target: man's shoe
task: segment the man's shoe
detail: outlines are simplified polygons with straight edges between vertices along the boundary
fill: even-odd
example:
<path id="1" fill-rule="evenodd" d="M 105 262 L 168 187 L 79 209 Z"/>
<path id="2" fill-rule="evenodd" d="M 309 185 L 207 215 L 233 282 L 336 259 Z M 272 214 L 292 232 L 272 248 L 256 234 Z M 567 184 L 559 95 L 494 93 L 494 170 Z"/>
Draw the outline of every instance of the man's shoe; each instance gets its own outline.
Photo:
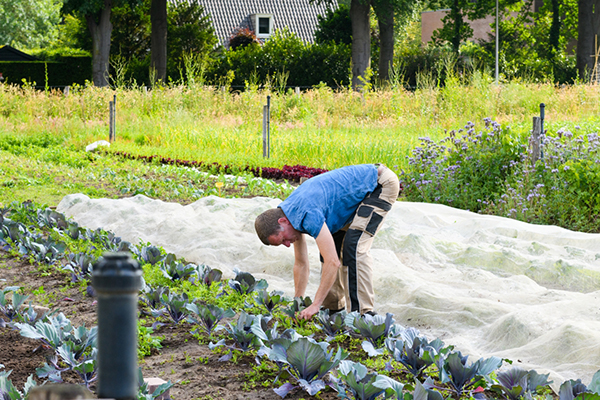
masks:
<path id="1" fill-rule="evenodd" d="M 377 313 L 373 311 L 368 311 L 363 314 L 369 314 L 367 315 L 373 316 L 377 315 Z"/>

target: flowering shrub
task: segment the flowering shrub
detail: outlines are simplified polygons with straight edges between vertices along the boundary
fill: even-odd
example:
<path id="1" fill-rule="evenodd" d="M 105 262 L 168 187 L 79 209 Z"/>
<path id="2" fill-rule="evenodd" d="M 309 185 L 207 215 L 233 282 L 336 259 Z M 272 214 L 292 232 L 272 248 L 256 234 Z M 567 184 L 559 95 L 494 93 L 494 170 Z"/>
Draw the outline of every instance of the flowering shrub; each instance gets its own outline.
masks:
<path id="1" fill-rule="evenodd" d="M 439 203 L 476 212 L 481 210 L 498 197 L 506 178 L 516 166 L 525 148 L 509 135 L 508 129 L 502 129 L 500 125 L 488 118 L 484 120 L 485 128 L 477 133 L 474 125 L 471 121 L 462 129 L 450 131 L 447 137 L 436 143 L 428 138 L 420 138 L 422 145 L 413 149 L 413 157 L 409 157 L 410 172 L 402 171 L 399 178 L 403 187 L 403 193 L 407 200 L 412 201 Z"/>
<path id="2" fill-rule="evenodd" d="M 600 232 L 600 156 L 598 151 L 600 147 L 600 139 L 597 133 L 575 136 L 569 131 L 560 129 L 555 137 L 543 136 L 542 141 L 542 156 L 533 167 L 529 160 L 524 160 L 507 180 L 504 193 L 495 203 L 491 203 L 486 211 L 495 214 L 534 223 L 556 225 L 579 231 Z"/>
<path id="3" fill-rule="evenodd" d="M 255 33 L 255 32 L 247 28 L 237 28 L 230 37 L 229 42 L 229 49 L 234 50 L 247 46 L 253 43 L 261 44 L 260 42 Z"/>
<path id="4" fill-rule="evenodd" d="M 530 153 L 525 150 L 524 140 L 512 136 L 498 124 L 486 118 L 484 129 L 477 134 L 474 124 L 470 122 L 457 132 L 452 131 L 438 143 L 426 138 L 421 138 L 421 145 L 413 150 L 413 157 L 409 157 L 410 172 L 401 172 L 400 178 L 406 200 L 439 203 L 476 212 L 497 215 L 537 224 L 555 225 L 577 231 L 600 232 L 600 138 L 598 134 L 574 135 L 570 131 L 562 129 L 556 132 L 556 137 L 542 136 L 542 151 L 540 159 L 533 166 Z"/>

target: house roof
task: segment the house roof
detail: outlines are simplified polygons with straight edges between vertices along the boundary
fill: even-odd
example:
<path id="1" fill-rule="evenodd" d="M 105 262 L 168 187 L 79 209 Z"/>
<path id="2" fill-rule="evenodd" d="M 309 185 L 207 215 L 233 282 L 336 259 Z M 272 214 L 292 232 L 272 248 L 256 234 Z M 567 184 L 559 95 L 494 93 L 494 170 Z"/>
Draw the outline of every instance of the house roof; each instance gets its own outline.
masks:
<path id="1" fill-rule="evenodd" d="M 195 1 L 204 7 L 205 11 L 212 19 L 216 35 L 223 46 L 228 46 L 230 36 L 236 28 L 248 28 L 255 31 L 252 15 L 257 14 L 273 14 L 273 29 L 278 30 L 287 26 L 289 30 L 297 34 L 299 38 L 308 43 L 314 43 L 314 35 L 317 25 L 317 15 L 325 16 L 328 8 L 338 8 L 338 0 L 332 0 L 331 5 L 323 3 L 319 4 L 315 1 L 311 4 L 309 0 L 188 0 Z"/>
<path id="2" fill-rule="evenodd" d="M 36 59 L 35 57 L 20 51 L 8 45 L 0 47 L 0 61 L 35 61 Z"/>

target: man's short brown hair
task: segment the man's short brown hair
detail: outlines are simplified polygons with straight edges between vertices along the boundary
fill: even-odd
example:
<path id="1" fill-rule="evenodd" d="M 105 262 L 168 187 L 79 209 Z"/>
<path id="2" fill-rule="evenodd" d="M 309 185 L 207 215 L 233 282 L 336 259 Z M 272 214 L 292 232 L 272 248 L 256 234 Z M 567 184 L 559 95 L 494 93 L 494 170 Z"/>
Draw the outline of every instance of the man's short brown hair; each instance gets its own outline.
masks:
<path id="1" fill-rule="evenodd" d="M 274 208 L 266 211 L 257 216 L 255 220 L 255 229 L 258 235 L 260 240 L 266 245 L 270 245 L 268 238 L 271 236 L 276 234 L 283 229 L 278 222 L 279 218 L 285 217 L 285 215 L 281 209 L 282 208 Z"/>

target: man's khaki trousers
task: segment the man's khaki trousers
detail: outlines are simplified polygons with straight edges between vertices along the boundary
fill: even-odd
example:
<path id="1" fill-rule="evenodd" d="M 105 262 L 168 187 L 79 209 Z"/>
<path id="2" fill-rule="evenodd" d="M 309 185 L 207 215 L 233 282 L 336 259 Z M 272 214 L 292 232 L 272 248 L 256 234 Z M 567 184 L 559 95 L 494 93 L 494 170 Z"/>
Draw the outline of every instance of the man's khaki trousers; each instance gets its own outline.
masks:
<path id="1" fill-rule="evenodd" d="M 383 222 L 399 194 L 399 180 L 395 173 L 384 166 L 379 166 L 378 184 L 375 190 L 366 196 L 358 207 L 351 223 L 332 235 L 333 236 L 342 266 L 338 271 L 338 275 L 322 306 L 331 310 L 339 310 L 344 308 L 348 311 L 358 311 L 362 314 L 374 310 L 374 297 L 372 273 L 372 259 L 370 252 L 374 237 L 379 230 Z"/>

